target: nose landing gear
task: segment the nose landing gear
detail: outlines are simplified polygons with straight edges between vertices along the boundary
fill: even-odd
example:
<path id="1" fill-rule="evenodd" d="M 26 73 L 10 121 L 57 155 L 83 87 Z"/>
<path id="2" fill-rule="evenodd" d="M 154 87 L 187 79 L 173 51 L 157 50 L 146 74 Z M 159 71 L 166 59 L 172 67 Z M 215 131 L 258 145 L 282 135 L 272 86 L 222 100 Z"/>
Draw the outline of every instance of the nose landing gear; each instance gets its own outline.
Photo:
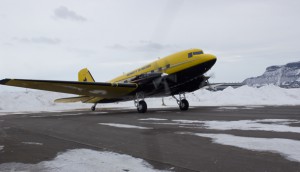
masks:
<path id="1" fill-rule="evenodd" d="M 172 97 L 177 101 L 177 105 L 178 104 L 181 111 L 185 111 L 189 109 L 189 102 L 186 100 L 185 95 L 184 93 L 180 93 L 179 95 L 179 99 L 177 99 L 173 94 Z"/>

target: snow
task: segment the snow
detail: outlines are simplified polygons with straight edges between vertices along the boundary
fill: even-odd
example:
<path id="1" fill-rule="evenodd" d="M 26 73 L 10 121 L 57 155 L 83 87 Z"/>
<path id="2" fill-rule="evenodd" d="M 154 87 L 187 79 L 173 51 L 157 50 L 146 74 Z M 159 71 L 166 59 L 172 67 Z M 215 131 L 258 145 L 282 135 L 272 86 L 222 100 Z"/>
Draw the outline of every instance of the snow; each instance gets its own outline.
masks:
<path id="1" fill-rule="evenodd" d="M 186 94 L 186 97 L 189 102 L 190 106 L 254 106 L 277 105 L 300 105 L 300 88 L 294 89 L 286 89 L 271 85 L 270 85 L 259 88 L 244 86 L 234 89 L 230 87 L 222 91 L 213 92 L 203 89 L 198 90 L 192 93 Z M 0 91 L 0 114 L 27 112 L 54 111 L 59 111 L 79 109 L 90 109 L 92 104 L 74 103 L 54 103 L 53 100 L 64 97 L 72 97 L 73 95 L 42 91 L 38 91 L 34 90 L 24 91 L 24 89 L 19 89 L 23 91 Z M 176 101 L 171 97 L 166 97 L 164 100 L 166 106 L 162 106 L 162 98 L 145 98 L 149 108 L 159 108 L 161 109 L 173 107 L 178 107 Z M 98 104 L 97 109 L 106 108 L 111 108 L 134 109 L 133 102 L 129 101 L 130 102 L 125 102 L 105 104 Z"/>
<path id="2" fill-rule="evenodd" d="M 300 141 L 292 140 L 288 139 L 274 138 L 265 138 L 245 137 L 237 136 L 226 134 L 211 134 L 197 133 L 193 133 L 193 135 L 194 135 L 202 137 L 207 137 L 213 139 L 213 142 L 219 144 L 233 146 L 245 149 L 256 151 L 265 151 L 274 153 L 278 153 L 284 157 L 289 160 L 294 161 L 300 162 Z M 190 134 L 192 133 L 188 133 L 186 134 Z M 185 133 L 180 133 L 183 134 Z"/>
<path id="3" fill-rule="evenodd" d="M 300 123 L 300 121 L 296 120 L 286 119 L 264 119 L 260 120 L 248 120 L 228 121 L 208 121 L 188 120 L 173 120 L 171 121 L 176 122 L 179 124 L 193 124 L 194 127 L 196 123 L 197 125 L 195 126 L 203 127 L 208 129 L 219 130 L 256 130 L 263 131 L 284 132 L 289 132 L 300 133 L 300 127 L 295 127 L 289 126 L 289 124 L 298 123 Z"/>
<path id="4" fill-rule="evenodd" d="M 0 171 L 29 171 L 62 172 L 66 171 L 79 172 L 85 171 L 94 172 L 100 171 L 113 172 L 125 171 L 136 172 L 144 171 L 142 172 L 160 172 L 161 170 L 152 169 L 154 168 L 150 164 L 143 160 L 139 158 L 135 158 L 131 156 L 112 152 L 105 152 L 97 151 L 86 149 L 74 149 L 60 154 L 54 159 L 50 161 L 44 161 L 37 164 L 10 163 L 0 164 Z"/>
<path id="5" fill-rule="evenodd" d="M 0 91 L 0 114 L 4 114 L 7 112 L 14 113 L 25 112 L 29 112 L 52 111 L 59 111 L 75 109 L 86 108 L 90 108 L 90 105 L 87 106 L 86 104 L 78 103 L 67 103 L 69 104 L 54 103 L 54 100 L 59 98 L 66 97 L 70 97 L 70 95 L 71 94 L 66 94 L 44 91 L 33 90 L 19 89 L 22 91 Z M 0 88 L 3 87 L 2 85 Z"/>
<path id="6" fill-rule="evenodd" d="M 132 125 L 124 124 L 110 123 L 100 123 L 98 124 L 109 126 L 120 128 L 127 128 L 142 129 L 154 129 L 152 128 L 144 127 Z"/>
<path id="7" fill-rule="evenodd" d="M 199 105 L 206 106 L 244 106 L 261 105 L 259 106 L 266 105 L 300 105 L 300 89 L 286 89 L 271 85 L 270 85 L 259 88 L 244 86 L 234 89 L 230 87 L 222 91 L 214 92 L 210 92 L 206 90 L 199 90 L 194 93 L 196 94 L 189 94 L 187 99 L 190 101 L 190 105 L 199 106 Z"/>
<path id="8" fill-rule="evenodd" d="M 22 142 L 22 144 L 35 145 L 39 145 L 39 146 L 43 145 L 43 143 L 33 142 Z"/>
<path id="9" fill-rule="evenodd" d="M 154 118 L 143 118 L 145 119 L 140 119 L 138 120 L 145 121 L 149 121 L 147 120 L 152 121 L 164 121 L 168 119 Z"/>

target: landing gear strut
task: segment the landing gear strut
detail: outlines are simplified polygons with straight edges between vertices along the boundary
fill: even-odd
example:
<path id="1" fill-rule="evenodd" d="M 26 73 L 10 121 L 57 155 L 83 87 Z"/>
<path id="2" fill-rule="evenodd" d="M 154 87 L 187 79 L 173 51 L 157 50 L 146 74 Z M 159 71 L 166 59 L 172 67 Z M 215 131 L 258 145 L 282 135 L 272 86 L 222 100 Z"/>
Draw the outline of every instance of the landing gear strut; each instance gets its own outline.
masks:
<path id="1" fill-rule="evenodd" d="M 95 103 L 91 108 L 92 111 L 95 111 L 97 103 Z"/>
<path id="2" fill-rule="evenodd" d="M 189 102 L 186 100 L 185 95 L 184 93 L 180 93 L 179 95 L 179 99 L 177 99 L 173 94 L 172 96 L 175 100 L 176 98 L 177 104 L 178 104 L 181 111 L 185 111 L 189 109 Z"/>
<path id="3" fill-rule="evenodd" d="M 135 106 L 137 107 L 137 111 L 140 113 L 145 113 L 147 110 L 147 105 L 145 101 L 144 100 L 144 95 L 141 93 L 137 94 L 139 93 L 136 94 L 136 99 L 134 101 Z"/>

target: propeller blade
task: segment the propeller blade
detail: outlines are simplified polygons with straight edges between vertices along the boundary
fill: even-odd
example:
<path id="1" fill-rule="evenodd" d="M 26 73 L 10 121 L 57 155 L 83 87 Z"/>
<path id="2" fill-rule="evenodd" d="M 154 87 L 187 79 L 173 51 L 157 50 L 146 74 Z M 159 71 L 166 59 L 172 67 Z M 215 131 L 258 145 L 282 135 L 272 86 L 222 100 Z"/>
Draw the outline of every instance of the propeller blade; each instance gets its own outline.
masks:
<path id="1" fill-rule="evenodd" d="M 166 94 L 170 94 L 171 93 L 169 85 L 166 78 L 165 78 L 163 82 L 164 86 L 164 89 Z"/>

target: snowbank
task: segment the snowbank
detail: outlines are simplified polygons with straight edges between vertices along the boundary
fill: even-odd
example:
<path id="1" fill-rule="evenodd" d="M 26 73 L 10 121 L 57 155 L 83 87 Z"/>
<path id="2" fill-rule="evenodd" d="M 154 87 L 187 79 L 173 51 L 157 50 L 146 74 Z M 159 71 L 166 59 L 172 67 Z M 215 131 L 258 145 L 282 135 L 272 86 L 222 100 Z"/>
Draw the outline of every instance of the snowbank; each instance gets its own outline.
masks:
<path id="1" fill-rule="evenodd" d="M 265 105 L 300 105 L 300 89 L 289 89 L 281 88 L 273 85 L 270 85 L 259 88 L 256 88 L 247 86 L 243 86 L 236 89 L 230 87 L 222 91 L 218 92 L 212 92 L 205 90 L 199 90 L 194 93 L 189 95 L 189 100 L 192 100 L 190 104 L 195 103 L 195 105 L 212 106 L 216 105 L 217 106 L 232 106 Z"/>
<path id="2" fill-rule="evenodd" d="M 278 105 L 300 105 L 300 89 L 286 89 L 271 85 L 258 88 L 256 88 L 245 86 L 235 89 L 230 87 L 222 91 L 213 92 L 203 89 L 196 91 L 197 92 L 187 94 L 186 96 L 189 101 L 191 106 L 233 106 Z M 56 111 L 76 109 L 80 109 L 84 108 L 89 109 L 92 104 L 72 103 L 66 104 L 56 103 L 52 102 L 56 99 L 64 97 L 71 97 L 73 95 L 41 91 L 19 89 L 23 91 L 0 91 L 0 112 L 4 113 L 7 112 L 24 112 L 28 111 L 32 112 L 37 111 Z M 167 106 L 162 106 L 161 98 L 151 98 L 146 100 L 149 108 L 159 108 L 178 107 L 176 102 L 172 97 L 168 97 L 163 100 Z M 135 108 L 132 101 L 126 102 L 96 105 L 98 108 L 105 107 Z"/>
<path id="3" fill-rule="evenodd" d="M 0 171 L 29 171 L 62 172 L 69 171 L 76 172 L 80 172 L 87 171 L 94 172 L 100 171 L 109 172 L 116 171 L 145 172 L 163 172 L 163 170 L 159 170 L 155 169 L 148 163 L 142 159 L 133 157 L 128 155 L 111 152 L 105 152 L 97 151 L 86 149 L 74 149 L 60 154 L 54 159 L 50 161 L 44 161 L 37 164 L 10 163 L 0 164 Z"/>
<path id="4" fill-rule="evenodd" d="M 66 97 L 71 97 L 70 94 L 64 94 L 52 92 L 44 91 L 32 90 L 20 89 L 20 91 L 0 91 L 0 112 L 2 112 L 2 114 L 6 112 L 27 112 L 50 111 L 58 111 L 76 109 L 84 108 L 88 108 L 91 106 L 90 105 L 79 103 L 68 104 L 54 103 L 54 100 L 59 98 Z"/>

